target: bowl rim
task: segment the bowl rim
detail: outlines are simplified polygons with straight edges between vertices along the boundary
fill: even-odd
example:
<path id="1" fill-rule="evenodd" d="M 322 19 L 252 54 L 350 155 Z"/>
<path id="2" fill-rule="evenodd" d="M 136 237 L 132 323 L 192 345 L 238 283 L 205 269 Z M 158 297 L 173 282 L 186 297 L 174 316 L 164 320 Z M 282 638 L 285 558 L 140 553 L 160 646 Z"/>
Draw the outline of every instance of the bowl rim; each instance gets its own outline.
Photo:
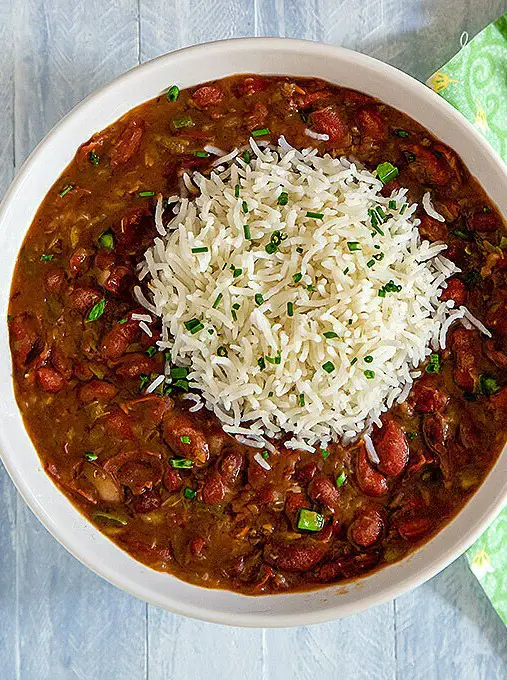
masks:
<path id="1" fill-rule="evenodd" d="M 17 489 L 31 510 L 53 536 L 78 560 L 98 575 L 130 594 L 175 613 L 206 621 L 229 625 L 279 627 L 319 623 L 351 614 L 388 601 L 425 582 L 447 566 L 470 546 L 501 511 L 507 499 L 507 479 L 503 484 L 497 497 L 490 502 L 479 518 L 471 515 L 469 529 L 465 534 L 459 533 L 447 548 L 441 547 L 438 556 L 420 568 L 412 575 L 359 599 L 345 604 L 336 597 L 337 604 L 313 611 L 309 609 L 301 614 L 272 614 L 269 606 L 273 596 L 249 599 L 265 601 L 265 612 L 255 613 L 224 612 L 188 604 L 180 604 L 166 596 L 163 601 L 141 582 L 130 578 L 110 564 L 100 564 L 80 546 L 79 540 L 66 537 L 60 522 L 45 509 L 42 500 L 26 482 L 16 464 L 12 447 L 7 445 L 3 427 L 0 433 L 0 457 Z M 98 104 L 101 98 L 116 90 L 120 85 L 138 78 L 166 62 L 169 69 L 172 62 L 182 55 L 217 55 L 225 48 L 229 51 L 249 50 L 253 46 L 258 50 L 297 51 L 301 56 L 320 53 L 334 60 L 355 61 L 376 70 L 383 76 L 398 80 L 428 98 L 433 98 L 461 126 L 467 128 L 489 158 L 493 167 L 507 179 L 507 171 L 501 158 L 465 118 L 448 103 L 424 85 L 407 74 L 372 57 L 344 48 L 312 41 L 278 37 L 260 38 L 252 37 L 214 41 L 175 50 L 132 68 L 89 95 L 74 107 L 45 135 L 20 168 L 4 197 L 0 209 L 0 232 L 8 216 L 9 205 L 19 199 L 18 190 L 38 161 L 39 156 L 55 137 L 64 131 L 70 119 Z M 340 590 L 335 583 L 326 588 L 306 592 L 310 597 L 315 593 L 332 595 L 332 590 Z M 506 455 L 505 449 L 485 479 L 493 475 Z M 449 530 L 456 523 L 454 518 L 429 543 Z M 411 560 L 422 550 L 423 546 L 397 564 L 401 564 Z M 470 499 L 456 517 L 462 515 L 470 505 Z M 288 595 L 276 595 L 276 598 L 291 597 L 292 593 Z M 366 581 L 367 577 L 358 581 L 353 585 Z M 299 72 L 295 63 L 294 74 Z"/>

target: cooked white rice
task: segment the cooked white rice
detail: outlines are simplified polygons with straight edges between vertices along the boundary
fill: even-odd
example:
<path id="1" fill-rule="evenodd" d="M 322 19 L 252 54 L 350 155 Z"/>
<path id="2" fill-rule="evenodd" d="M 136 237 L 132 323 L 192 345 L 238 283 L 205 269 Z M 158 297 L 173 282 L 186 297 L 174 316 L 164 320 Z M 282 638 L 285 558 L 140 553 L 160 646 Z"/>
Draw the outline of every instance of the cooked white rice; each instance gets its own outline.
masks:
<path id="1" fill-rule="evenodd" d="M 348 441 L 363 431 L 396 401 L 406 399 L 415 368 L 438 346 L 443 346 L 451 319 L 464 317 L 464 310 L 452 310 L 454 302 L 439 302 L 440 292 L 457 267 L 440 254 L 447 246 L 420 240 L 415 204 L 406 204 L 406 189 L 395 190 L 389 199 L 381 195 L 382 184 L 375 175 L 345 158 L 318 157 L 316 150 L 296 151 L 282 137 L 277 148 L 261 148 L 251 139 L 251 163 L 231 153 L 228 166 L 205 177 L 197 173 L 191 179 L 201 192 L 192 202 L 182 198 L 177 216 L 161 230 L 157 213 L 158 232 L 166 231 L 146 253 L 142 271 L 150 276 L 148 301 L 138 288 L 138 300 L 162 319 L 161 349 L 170 348 L 175 365 L 189 367 L 189 385 L 199 390 L 205 405 L 217 415 L 228 433 L 250 437 L 291 435 L 288 447 L 310 449 L 335 437 Z M 274 253 L 267 253 L 266 246 L 277 231 L 286 236 Z M 204 327 L 193 334 L 184 324 L 192 321 Z M 282 191 L 288 194 L 287 205 L 278 205 Z"/>

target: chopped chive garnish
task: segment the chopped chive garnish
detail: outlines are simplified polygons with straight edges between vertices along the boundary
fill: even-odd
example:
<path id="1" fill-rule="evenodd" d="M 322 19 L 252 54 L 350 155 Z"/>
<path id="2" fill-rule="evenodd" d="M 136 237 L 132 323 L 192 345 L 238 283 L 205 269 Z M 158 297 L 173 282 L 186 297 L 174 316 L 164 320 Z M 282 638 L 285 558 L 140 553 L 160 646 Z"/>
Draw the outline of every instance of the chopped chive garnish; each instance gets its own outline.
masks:
<path id="1" fill-rule="evenodd" d="M 190 436 L 184 435 L 182 436 L 180 436 L 180 441 L 185 444 L 190 444 L 191 442 L 191 440 Z"/>
<path id="2" fill-rule="evenodd" d="M 219 293 L 212 306 L 213 309 L 216 309 L 218 306 L 223 296 L 223 294 L 221 293 Z"/>
<path id="3" fill-rule="evenodd" d="M 302 279 L 303 275 L 302 273 L 297 273 L 295 274 L 294 274 L 292 278 L 293 278 L 294 283 L 298 283 Z"/>
<path id="4" fill-rule="evenodd" d="M 288 193 L 286 192 L 281 192 L 281 193 L 278 198 L 277 203 L 277 204 L 282 206 L 287 205 L 288 201 Z"/>
<path id="5" fill-rule="evenodd" d="M 400 213 L 398 214 L 403 215 L 406 210 L 406 209 L 408 206 L 409 205 L 405 203 L 402 207 L 401 206 Z"/>
<path id="6" fill-rule="evenodd" d="M 343 274 L 346 275 L 348 274 L 350 270 L 349 267 L 347 267 L 343 270 Z"/>
<path id="7" fill-rule="evenodd" d="M 217 355 L 220 357 L 227 357 L 228 355 L 228 351 L 224 346 L 220 346 L 217 350 Z"/>
<path id="8" fill-rule="evenodd" d="M 262 455 L 262 458 L 266 460 L 269 458 L 269 451 L 265 450 L 264 450 L 261 455 Z"/>
<path id="9" fill-rule="evenodd" d="M 146 352 L 147 356 L 151 358 L 157 353 L 157 349 L 155 345 L 152 345 L 147 348 Z"/>
<path id="10" fill-rule="evenodd" d="M 111 231 L 106 231 L 100 235 L 98 240 L 100 245 L 104 248 L 109 250 L 113 249 L 114 245 L 114 239 L 113 235 Z"/>
<path id="11" fill-rule="evenodd" d="M 274 394 L 273 390 L 272 392 L 271 390 L 268 394 L 268 398 L 271 398 Z"/>
<path id="12" fill-rule="evenodd" d="M 94 461 L 98 459 L 98 455 L 96 453 L 89 451 L 84 453 L 84 458 L 89 461 Z"/>
<path id="13" fill-rule="evenodd" d="M 232 318 L 236 323 L 237 319 L 237 315 L 235 310 L 233 308 L 231 311 L 231 316 Z"/>
<path id="14" fill-rule="evenodd" d="M 150 382 L 150 376 L 145 374 L 141 374 L 140 377 L 140 382 L 139 389 L 142 390 L 143 390 L 146 385 Z"/>
<path id="15" fill-rule="evenodd" d="M 104 312 L 106 304 L 106 300 L 107 299 L 103 298 L 92 307 L 87 317 L 87 321 L 91 322 L 96 320 L 102 316 Z"/>
<path id="16" fill-rule="evenodd" d="M 234 303 L 232 306 L 233 309 L 238 310 L 240 309 L 240 304 L 238 303 Z"/>
<path id="17" fill-rule="evenodd" d="M 368 355 L 364 357 L 364 361 L 367 363 L 369 363 L 373 362 L 373 357 L 372 355 Z"/>
<path id="18" fill-rule="evenodd" d="M 188 391 L 189 389 L 189 385 L 188 381 L 184 379 L 179 379 L 181 380 L 176 380 L 173 384 L 173 386 L 181 389 L 184 391 Z"/>
<path id="19" fill-rule="evenodd" d="M 198 332 L 204 328 L 203 324 L 197 319 L 195 318 L 184 323 L 185 328 L 192 334 L 192 335 Z"/>
<path id="20" fill-rule="evenodd" d="M 214 330 L 213 328 L 209 328 L 208 331 L 209 334 L 212 335 L 214 334 Z"/>
<path id="21" fill-rule="evenodd" d="M 394 132 L 395 135 L 402 138 L 405 138 L 409 136 L 409 134 L 406 130 L 402 129 L 396 129 Z"/>
<path id="22" fill-rule="evenodd" d="M 298 399 L 300 407 L 301 406 L 305 406 L 305 395 L 302 393 L 300 393 Z"/>
<path id="23" fill-rule="evenodd" d="M 236 199 L 240 194 L 240 186 L 241 185 L 237 184 L 235 186 L 235 191 L 234 191 Z"/>
<path id="24" fill-rule="evenodd" d="M 321 213 L 308 211 L 306 214 L 307 217 L 317 219 L 323 219 L 325 214 Z"/>
<path id="25" fill-rule="evenodd" d="M 302 121 L 302 122 L 306 124 L 308 119 L 308 115 L 303 111 L 298 111 L 300 117 Z"/>
<path id="26" fill-rule="evenodd" d="M 408 432 L 407 434 L 407 438 L 410 440 L 416 439 L 418 435 L 417 432 Z"/>
<path id="27" fill-rule="evenodd" d="M 378 219 L 377 215 L 374 210 L 370 208 L 369 210 L 368 208 L 368 214 L 370 218 L 371 222 L 373 228 L 375 228 L 378 223 Z"/>
<path id="28" fill-rule="evenodd" d="M 264 136 L 270 134 L 270 132 L 269 128 L 262 128 L 260 129 L 252 130 L 251 133 L 253 137 L 257 137 Z"/>
<path id="29" fill-rule="evenodd" d="M 353 242 L 347 242 L 347 245 L 350 252 L 352 252 L 357 251 L 361 249 L 360 243 L 355 241 Z"/>
<path id="30" fill-rule="evenodd" d="M 321 454 L 323 459 L 325 460 L 330 457 L 330 453 L 329 451 L 325 449 L 321 449 Z"/>
<path id="31" fill-rule="evenodd" d="M 489 375 L 485 374 L 481 374 L 479 380 L 480 388 L 480 392 L 485 395 L 489 396 L 494 394 L 498 392 L 500 388 L 495 378 Z"/>
<path id="32" fill-rule="evenodd" d="M 200 158 L 206 158 L 210 156 L 211 155 L 207 152 L 203 151 L 195 151 L 193 155 Z"/>
<path id="33" fill-rule="evenodd" d="M 304 251 L 302 247 L 297 247 L 296 250 L 299 254 L 302 254 Z"/>
<path id="34" fill-rule="evenodd" d="M 121 325 L 125 324 L 128 320 L 128 318 L 126 317 L 118 321 L 118 324 Z"/>
<path id="35" fill-rule="evenodd" d="M 171 377 L 175 379 L 179 379 L 186 378 L 190 370 L 186 367 L 174 367 L 170 369 L 170 373 Z"/>
<path id="36" fill-rule="evenodd" d="M 471 233 L 467 230 L 461 229 L 457 229 L 453 231 L 454 235 L 463 240 L 471 240 Z"/>
<path id="37" fill-rule="evenodd" d="M 396 209 L 397 205 L 395 200 L 389 200 L 388 205 L 389 209 Z"/>
<path id="38" fill-rule="evenodd" d="M 343 471 L 337 476 L 336 480 L 336 484 L 337 488 L 339 488 L 344 484 L 347 479 L 347 474 Z"/>
<path id="39" fill-rule="evenodd" d="M 380 290 L 379 288 L 378 295 L 379 297 L 384 298 L 386 296 L 386 292 L 382 287 Z"/>
<path id="40" fill-rule="evenodd" d="M 242 268 L 234 268 L 233 273 L 233 278 L 235 278 L 239 277 L 242 273 L 243 272 Z"/>
<path id="41" fill-rule="evenodd" d="M 210 248 L 202 246 L 204 247 L 200 247 L 192 248 L 191 251 L 193 253 L 200 253 L 209 252 L 209 249 Z"/>
<path id="42" fill-rule="evenodd" d="M 376 260 L 372 259 L 367 262 L 367 267 L 370 268 L 375 265 L 375 261 Z"/>
<path id="43" fill-rule="evenodd" d="M 425 370 L 428 373 L 440 373 L 440 359 L 439 354 L 434 354 L 430 354 L 430 358 Z"/>
<path id="44" fill-rule="evenodd" d="M 254 297 L 256 304 L 260 306 L 261 305 L 263 304 L 264 300 L 263 296 L 259 293 L 256 293 Z"/>
<path id="45" fill-rule="evenodd" d="M 383 259 L 384 255 L 384 253 L 380 252 L 382 253 L 377 253 L 373 255 L 373 258 L 377 261 L 381 261 Z"/>
<path id="46" fill-rule="evenodd" d="M 179 95 L 179 89 L 176 85 L 172 85 L 167 92 L 166 96 L 169 101 L 173 102 L 177 100 Z"/>
<path id="47" fill-rule="evenodd" d="M 169 460 L 170 464 L 173 468 L 180 469 L 188 469 L 192 468 L 194 464 L 192 460 L 179 457 L 181 458 L 173 458 Z"/>
<path id="48" fill-rule="evenodd" d="M 349 325 L 352 325 L 353 321 L 352 319 L 349 319 L 348 322 Z"/>
<path id="49" fill-rule="evenodd" d="M 307 291 L 311 292 L 310 293 L 314 292 L 314 288 L 313 284 L 309 284 L 307 287 Z"/>
<path id="50" fill-rule="evenodd" d="M 271 242 L 265 246 L 265 250 L 268 254 L 272 254 L 277 251 L 278 247 L 275 243 Z"/>
<path id="51" fill-rule="evenodd" d="M 100 157 L 93 150 L 88 153 L 88 159 L 91 164 L 95 166 L 96 166 L 98 165 L 100 161 Z"/>
<path id="52" fill-rule="evenodd" d="M 279 352 L 276 357 L 270 357 L 266 356 L 265 359 L 268 363 L 279 365 L 281 362 L 281 357 Z"/>
<path id="53" fill-rule="evenodd" d="M 386 184 L 395 178 L 399 173 L 398 168 L 397 168 L 389 162 L 385 162 L 378 165 L 376 169 L 378 177 L 383 184 Z"/>
<path id="54" fill-rule="evenodd" d="M 329 374 L 335 370 L 335 366 L 334 365 L 331 361 L 326 361 L 322 366 L 323 370 L 324 370 Z"/>
<path id="55" fill-rule="evenodd" d="M 184 488 L 183 494 L 185 498 L 189 500 L 193 500 L 196 496 L 197 492 L 193 489 L 188 486 Z"/>
<path id="56" fill-rule="evenodd" d="M 74 187 L 74 185 L 70 184 L 68 184 L 63 188 L 59 195 L 63 198 L 63 197 L 71 191 Z"/>
<path id="57" fill-rule="evenodd" d="M 173 125 L 176 129 L 179 129 L 187 127 L 191 127 L 195 124 L 191 116 L 187 114 L 183 114 L 174 117 L 172 121 Z"/>
<path id="58" fill-rule="evenodd" d="M 324 516 L 316 512 L 302 507 L 299 511 L 297 522 L 297 528 L 302 530 L 313 531 L 319 531 L 323 528 L 324 524 Z"/>
<path id="59" fill-rule="evenodd" d="M 155 196 L 155 192 L 153 191 L 141 191 L 143 192 L 138 192 L 138 197 L 151 197 Z"/>
<path id="60" fill-rule="evenodd" d="M 406 159 L 409 164 L 415 161 L 416 157 L 414 153 L 407 151 L 405 151 L 403 152 Z"/>
<path id="61" fill-rule="evenodd" d="M 242 201 L 242 209 L 245 214 L 249 212 L 248 205 L 246 201 Z"/>
<path id="62" fill-rule="evenodd" d="M 242 156 L 245 163 L 249 164 L 251 160 L 251 156 L 248 150 L 245 150 Z"/>
<path id="63" fill-rule="evenodd" d="M 366 370 L 365 369 L 364 374 L 367 379 L 373 379 L 375 376 L 375 372 L 372 370 Z"/>
<path id="64" fill-rule="evenodd" d="M 243 227 L 245 239 L 250 240 L 252 239 L 252 237 L 249 225 L 244 225 Z"/>
<path id="65" fill-rule="evenodd" d="M 338 335 L 336 332 L 332 331 L 328 331 L 323 333 L 324 337 L 330 339 L 338 337 Z"/>
<path id="66" fill-rule="evenodd" d="M 382 236 L 384 236 L 385 235 L 383 230 L 382 230 L 378 224 L 374 224 L 376 225 L 372 225 L 374 230 L 379 234 Z"/>
<path id="67" fill-rule="evenodd" d="M 42 261 L 50 261 L 53 259 L 54 255 L 52 254 L 41 254 L 40 259 Z"/>
<path id="68" fill-rule="evenodd" d="M 257 362 L 258 365 L 261 370 L 264 370 L 266 366 L 264 357 L 260 357 Z"/>
<path id="69" fill-rule="evenodd" d="M 358 357 L 355 357 L 351 360 L 350 365 L 352 366 L 356 363 L 358 359 L 356 358 Z"/>
<path id="70" fill-rule="evenodd" d="M 381 220 L 381 221 L 385 221 L 386 217 L 386 213 L 384 211 L 381 206 L 377 206 L 376 211 Z"/>
<path id="71" fill-rule="evenodd" d="M 293 304 L 292 302 L 288 302 L 287 305 L 287 313 L 289 317 L 292 317 L 294 313 Z"/>

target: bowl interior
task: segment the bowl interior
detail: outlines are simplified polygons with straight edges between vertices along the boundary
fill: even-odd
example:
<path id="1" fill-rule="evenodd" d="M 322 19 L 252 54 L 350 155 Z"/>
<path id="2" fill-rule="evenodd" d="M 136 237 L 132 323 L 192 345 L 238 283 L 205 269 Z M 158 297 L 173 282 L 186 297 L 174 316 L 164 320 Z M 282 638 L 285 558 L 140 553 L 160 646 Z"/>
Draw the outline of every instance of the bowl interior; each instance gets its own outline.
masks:
<path id="1" fill-rule="evenodd" d="M 45 138 L 26 163 L 4 199 L 0 213 L 0 303 L 2 319 L 6 318 L 10 285 L 16 258 L 25 234 L 42 199 L 73 156 L 79 144 L 135 106 L 155 96 L 175 82 L 181 89 L 209 80 L 243 72 L 321 77 L 340 85 L 364 91 L 407 113 L 456 150 L 502 212 L 507 216 L 507 174 L 501 160 L 465 119 L 435 94 L 408 76 L 378 61 L 351 51 L 304 41 L 277 39 L 244 39 L 207 44 L 182 50 L 159 58 L 127 73 L 80 104 Z M 23 497 L 42 522 L 67 549 L 90 568 L 116 585 L 150 602 L 176 612 L 211 621 L 236 625 L 286 626 L 319 622 L 349 614 L 394 597 L 434 575 L 468 547 L 500 510 L 507 495 L 507 456 L 505 451 L 484 483 L 460 514 L 432 540 L 411 556 L 353 584 L 335 585 L 318 591 L 254 598 L 224 591 L 202 589 L 143 566 L 124 553 L 87 522 L 53 484 L 42 469 L 39 459 L 26 433 L 14 398 L 6 323 L 0 327 L 0 381 L 4 387 L 0 395 L 0 448 L 3 461 Z"/>

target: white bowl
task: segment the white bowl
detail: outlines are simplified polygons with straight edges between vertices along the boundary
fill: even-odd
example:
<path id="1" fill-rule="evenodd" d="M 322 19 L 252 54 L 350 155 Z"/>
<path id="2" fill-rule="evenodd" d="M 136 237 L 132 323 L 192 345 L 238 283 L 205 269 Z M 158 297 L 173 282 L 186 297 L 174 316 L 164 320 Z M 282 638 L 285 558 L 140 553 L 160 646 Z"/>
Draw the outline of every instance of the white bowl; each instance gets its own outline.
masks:
<path id="1" fill-rule="evenodd" d="M 330 586 L 317 591 L 254 598 L 221 590 L 210 590 L 190 585 L 164 573 L 156 572 L 130 558 L 85 520 L 46 475 L 25 429 L 14 398 L 6 318 L 10 285 L 17 254 L 38 207 L 53 183 L 71 160 L 80 144 L 135 106 L 154 97 L 175 82 L 182 88 L 241 72 L 314 76 L 372 95 L 410 115 L 456 151 L 505 216 L 507 212 L 507 172 L 500 158 L 459 113 L 429 89 L 400 71 L 364 55 L 336 47 L 304 41 L 273 38 L 255 38 L 216 42 L 173 52 L 134 69 L 84 100 L 48 134 L 24 165 L 4 199 L 0 213 L 0 296 L 1 313 L 0 348 L 0 445 L 2 459 L 17 488 L 43 525 L 79 560 L 112 583 L 137 596 L 176 613 L 225 624 L 260 626 L 290 626 L 320 622 L 354 613 L 397 596 L 429 579 L 467 549 L 499 512 L 507 496 L 507 455 L 505 450 L 479 490 L 457 517 L 427 544 L 402 561 L 351 584 Z"/>

